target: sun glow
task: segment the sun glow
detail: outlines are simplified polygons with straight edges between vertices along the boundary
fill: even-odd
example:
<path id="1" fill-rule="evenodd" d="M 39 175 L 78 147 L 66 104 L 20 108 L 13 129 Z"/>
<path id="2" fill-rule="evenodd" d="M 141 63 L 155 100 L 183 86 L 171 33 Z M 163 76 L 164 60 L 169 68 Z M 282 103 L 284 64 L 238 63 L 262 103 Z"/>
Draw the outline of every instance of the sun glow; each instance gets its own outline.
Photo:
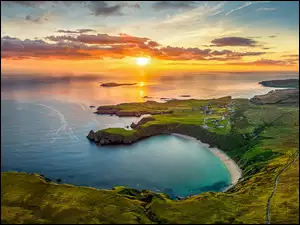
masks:
<path id="1" fill-rule="evenodd" d="M 149 62 L 149 58 L 144 57 L 140 57 L 136 59 L 136 61 L 137 65 L 144 66 L 148 64 Z"/>

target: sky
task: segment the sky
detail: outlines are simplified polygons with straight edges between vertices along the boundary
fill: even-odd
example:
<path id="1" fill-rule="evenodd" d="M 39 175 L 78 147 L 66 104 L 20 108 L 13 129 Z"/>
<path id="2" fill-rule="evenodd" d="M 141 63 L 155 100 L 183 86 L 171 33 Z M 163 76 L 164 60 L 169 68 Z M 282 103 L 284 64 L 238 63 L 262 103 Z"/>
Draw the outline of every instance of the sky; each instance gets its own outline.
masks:
<path id="1" fill-rule="evenodd" d="M 55 1 L 1 1 L 1 73 L 50 73 L 54 74 L 71 73 L 75 74 L 109 72 L 133 73 L 142 69 L 153 72 L 162 71 L 225 71 L 229 72 L 258 71 L 298 71 L 299 65 L 299 1 L 293 1 L 162 1 Z M 149 62 L 145 65 L 137 64 L 137 58 L 147 58 Z"/>

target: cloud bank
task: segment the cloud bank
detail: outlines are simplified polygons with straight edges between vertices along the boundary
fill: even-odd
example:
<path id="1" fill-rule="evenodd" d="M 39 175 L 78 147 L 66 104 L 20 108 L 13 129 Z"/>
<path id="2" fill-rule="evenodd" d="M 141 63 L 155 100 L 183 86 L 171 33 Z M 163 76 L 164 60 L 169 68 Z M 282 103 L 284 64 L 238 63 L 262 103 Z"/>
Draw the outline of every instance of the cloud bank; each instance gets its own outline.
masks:
<path id="1" fill-rule="evenodd" d="M 108 58 L 115 59 L 121 59 L 129 56 L 130 57 L 149 56 L 155 58 L 165 60 L 217 60 L 221 61 L 236 60 L 240 59 L 245 56 L 256 56 L 263 55 L 267 52 L 238 52 L 230 50 L 216 50 L 209 48 L 202 49 L 198 48 L 188 48 L 169 46 L 163 46 L 156 42 L 146 37 L 137 37 L 126 34 L 121 34 L 114 36 L 106 34 L 96 34 L 98 35 L 80 33 L 79 29 L 75 36 L 66 35 L 54 36 L 49 36 L 45 37 L 45 40 L 32 40 L 28 39 L 22 40 L 15 37 L 5 36 L 1 38 L 1 57 L 4 58 L 16 59 L 33 58 L 43 59 L 47 58 L 60 59 L 73 59 L 77 60 L 94 59 L 104 59 Z M 222 43 L 223 46 L 232 45 L 232 42 L 227 42 L 223 40 L 223 42 L 214 41 L 214 43 Z M 64 31 L 61 33 L 69 33 L 73 31 Z M 81 29 L 81 32 L 85 32 L 85 29 Z"/>

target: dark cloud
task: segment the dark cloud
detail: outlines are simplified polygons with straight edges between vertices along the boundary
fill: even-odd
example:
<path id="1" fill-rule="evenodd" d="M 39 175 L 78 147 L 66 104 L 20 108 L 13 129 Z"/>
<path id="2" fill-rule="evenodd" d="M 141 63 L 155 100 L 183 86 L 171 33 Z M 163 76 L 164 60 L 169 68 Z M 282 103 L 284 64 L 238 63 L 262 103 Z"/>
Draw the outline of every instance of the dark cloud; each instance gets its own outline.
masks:
<path id="1" fill-rule="evenodd" d="M 47 21 L 50 21 L 49 17 L 45 15 L 43 15 L 39 17 L 33 18 L 32 16 L 28 15 L 25 17 L 25 21 L 35 23 L 40 24 Z"/>
<path id="2" fill-rule="evenodd" d="M 255 36 L 253 37 L 248 37 L 246 38 L 253 39 L 259 39 L 263 37 L 259 36 Z"/>
<path id="3" fill-rule="evenodd" d="M 154 48 L 159 46 L 161 45 L 154 41 L 150 41 L 146 44 L 149 46 Z"/>
<path id="4" fill-rule="evenodd" d="M 1 1 L 1 4 L 11 5 L 13 4 L 17 4 L 21 5 L 25 7 L 35 7 L 48 3 L 52 3 L 52 7 L 61 6 L 69 7 L 73 4 L 80 4 L 84 6 L 82 7 L 87 7 L 93 15 L 98 16 L 124 15 L 123 14 L 122 9 L 126 7 L 138 9 L 141 9 L 141 6 L 139 2 L 134 3 L 122 1 L 117 2 L 113 1 Z"/>
<path id="5" fill-rule="evenodd" d="M 157 1 L 153 3 L 153 8 L 157 10 L 174 9 L 191 9 L 196 7 L 195 3 L 197 3 L 194 1 Z"/>
<path id="6" fill-rule="evenodd" d="M 56 42 L 72 41 L 76 42 L 77 40 L 76 38 L 71 36 L 64 35 L 62 36 L 49 36 L 45 37 L 45 39 Z"/>
<path id="7" fill-rule="evenodd" d="M 94 48 L 83 45 L 75 45 L 71 43 L 69 44 L 62 43 L 50 44 L 42 40 L 28 40 L 30 39 L 21 40 L 17 38 L 6 37 L 1 37 L 1 58 L 19 59 L 30 58 L 44 58 L 67 59 L 84 59 L 91 58 L 90 54 L 83 50 L 93 50 Z"/>
<path id="8" fill-rule="evenodd" d="M 53 4 L 53 8 L 56 5 L 62 4 L 66 6 L 70 6 L 75 3 L 76 4 L 85 4 L 89 1 L 2 1 L 0 2 L 8 5 L 17 4 L 26 7 L 34 7 L 42 5 L 50 2 L 51 3 Z"/>
<path id="9" fill-rule="evenodd" d="M 76 31 L 68 30 L 60 30 L 62 29 L 56 31 L 59 33 L 63 33 L 76 34 L 86 33 L 91 32 L 95 32 L 95 30 L 91 29 L 77 29 Z"/>
<path id="10" fill-rule="evenodd" d="M 140 3 L 122 2 L 123 1 L 117 2 L 111 1 L 89 1 L 86 5 L 90 10 L 93 15 L 98 16 L 105 16 L 120 15 L 124 15 L 124 12 L 123 14 L 122 9 L 126 7 L 138 9 L 141 9 L 141 7 Z"/>
<path id="11" fill-rule="evenodd" d="M 8 36 L 4 36 L 0 39 L 3 40 L 1 39 L 6 40 L 20 40 L 17 38 Z"/>
<path id="12" fill-rule="evenodd" d="M 108 2 L 104 1 L 92 1 L 94 2 L 90 2 L 90 3 L 88 6 L 93 15 L 98 16 L 102 16 L 119 15 L 123 15 L 123 13 L 121 11 L 122 7 L 121 4 L 117 3 L 117 4 L 115 3 L 111 5 Z"/>
<path id="13" fill-rule="evenodd" d="M 282 55 L 281 58 L 285 58 L 284 61 L 289 62 L 291 64 L 295 64 L 299 63 L 299 55 L 295 54 L 290 54 L 288 55 Z"/>
<path id="14" fill-rule="evenodd" d="M 140 4 L 141 3 L 135 3 L 131 5 L 130 6 L 137 9 L 141 9 L 142 8 Z"/>
<path id="15" fill-rule="evenodd" d="M 235 37 L 225 37 L 223 38 L 218 38 L 211 41 L 212 44 L 214 44 L 210 46 L 212 47 L 213 46 L 217 47 L 230 46 L 239 46 L 256 47 L 257 45 L 257 41 L 254 40 L 249 38 Z"/>
<path id="16" fill-rule="evenodd" d="M 287 55 L 283 55 L 280 57 L 285 58 L 287 57 L 288 58 L 299 58 L 299 55 L 297 54 L 291 54 Z"/>
<path id="17" fill-rule="evenodd" d="M 278 37 L 276 35 L 273 35 L 269 36 L 269 38 L 273 38 Z"/>
<path id="18" fill-rule="evenodd" d="M 63 36 L 49 36 L 44 39 L 49 40 L 55 43 L 49 43 L 39 39 L 33 40 L 26 39 L 24 40 L 7 36 L 1 38 L 1 54 L 2 58 L 21 59 L 33 57 L 36 58 L 74 59 L 78 60 L 83 59 L 100 59 L 109 58 L 120 59 L 129 56 L 136 57 L 142 55 L 144 55 L 163 60 L 217 60 L 221 61 L 236 60 L 240 59 L 245 56 L 256 56 L 265 54 L 265 52 L 237 52 L 229 50 L 225 50 L 219 51 L 208 48 L 203 49 L 197 48 L 188 48 L 168 46 L 162 46 L 158 43 L 147 38 L 137 37 L 131 36 L 127 34 L 120 34 L 117 36 L 112 36 L 105 34 L 90 35 L 84 34 L 80 34 L 76 36 L 61 35 Z"/>
<path id="19" fill-rule="evenodd" d="M 112 36 L 105 34 L 100 34 L 96 35 L 81 35 L 77 37 L 77 40 L 80 41 L 84 43 L 93 44 L 111 44 L 130 43 L 137 43 L 135 44 L 143 43 L 148 40 L 150 39 L 146 38 L 143 38 L 135 37 L 125 34 L 120 34 L 120 36 Z"/>
<path id="20" fill-rule="evenodd" d="M 88 44 L 114 44 L 131 43 L 140 44 L 145 42 L 149 40 L 148 38 L 143 38 L 135 37 L 125 34 L 121 34 L 118 36 L 112 36 L 105 34 L 90 35 L 86 34 L 82 34 L 75 37 L 77 38 L 70 36 L 51 36 L 45 37 L 48 39 L 54 41 L 65 41 L 63 40 L 72 41 L 77 41 Z"/>
<path id="21" fill-rule="evenodd" d="M 2 4 L 2 2 L 10 5 L 11 4 L 17 4 L 27 7 L 35 7 L 43 4 L 47 1 L 1 1 Z"/>

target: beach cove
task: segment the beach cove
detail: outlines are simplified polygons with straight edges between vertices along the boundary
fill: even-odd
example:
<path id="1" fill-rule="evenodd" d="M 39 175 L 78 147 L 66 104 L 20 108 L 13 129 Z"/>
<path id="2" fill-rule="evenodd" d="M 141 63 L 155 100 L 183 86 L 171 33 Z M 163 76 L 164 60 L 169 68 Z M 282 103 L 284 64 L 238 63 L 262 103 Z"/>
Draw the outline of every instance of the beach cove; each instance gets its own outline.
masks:
<path id="1" fill-rule="evenodd" d="M 196 138 L 185 135 L 174 133 L 172 133 L 172 135 L 186 139 L 194 141 L 200 144 L 205 146 L 218 157 L 221 159 L 221 160 L 226 166 L 230 173 L 231 177 L 231 184 L 227 187 L 222 190 L 224 192 L 225 192 L 238 183 L 239 179 L 243 178 L 242 177 L 242 171 L 239 167 L 234 160 L 233 160 L 223 151 L 217 148 L 210 148 L 209 144 L 202 143 L 201 141 L 196 139 Z"/>

